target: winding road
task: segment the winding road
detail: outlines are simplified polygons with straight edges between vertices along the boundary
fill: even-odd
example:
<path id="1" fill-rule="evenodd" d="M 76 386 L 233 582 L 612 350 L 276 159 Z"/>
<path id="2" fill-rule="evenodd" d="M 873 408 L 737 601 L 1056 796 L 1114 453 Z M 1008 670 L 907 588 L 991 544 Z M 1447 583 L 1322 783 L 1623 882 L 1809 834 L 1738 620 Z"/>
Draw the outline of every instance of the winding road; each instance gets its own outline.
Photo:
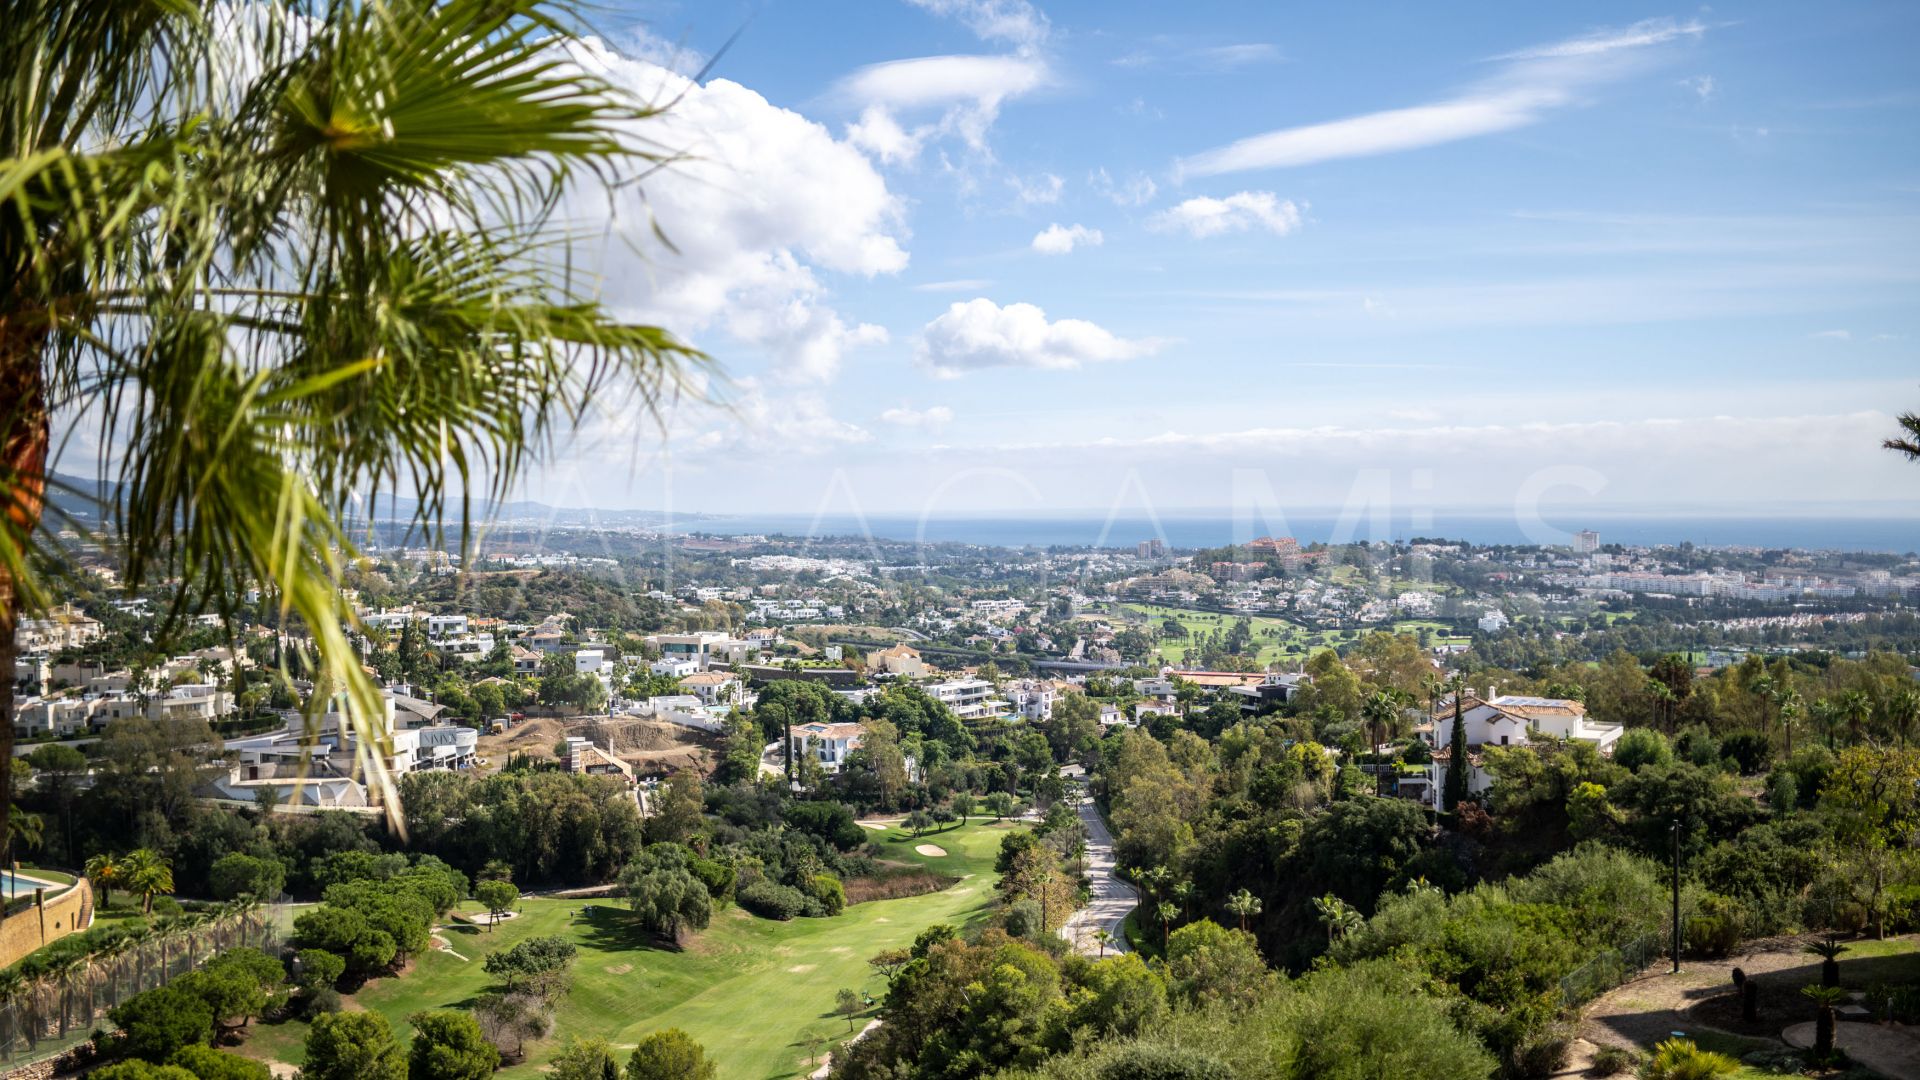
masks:
<path id="1" fill-rule="evenodd" d="M 1075 912 L 1060 929 L 1060 934 L 1084 955 L 1099 956 L 1103 951 L 1094 931 L 1105 928 L 1111 936 L 1104 946 L 1104 951 L 1122 953 L 1129 950 L 1121 927 L 1127 916 L 1138 904 L 1138 894 L 1133 887 L 1116 876 L 1112 836 L 1090 796 L 1083 796 L 1078 806 L 1079 814 L 1088 831 L 1087 852 L 1088 873 L 1092 880 L 1092 900 L 1088 907 Z"/>

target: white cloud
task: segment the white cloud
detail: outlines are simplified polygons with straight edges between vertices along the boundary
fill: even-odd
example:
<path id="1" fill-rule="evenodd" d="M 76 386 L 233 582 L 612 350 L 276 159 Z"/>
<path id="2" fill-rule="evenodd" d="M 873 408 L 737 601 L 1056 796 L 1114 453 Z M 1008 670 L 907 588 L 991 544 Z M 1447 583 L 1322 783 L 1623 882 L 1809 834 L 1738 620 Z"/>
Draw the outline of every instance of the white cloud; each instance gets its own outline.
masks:
<path id="1" fill-rule="evenodd" d="M 834 418 L 820 395 L 807 392 L 784 392 L 770 396 L 759 380 L 748 377 L 734 380 L 724 421 L 702 428 L 675 442 L 677 455 L 695 460 L 709 456 L 720 462 L 738 452 L 775 452 L 785 455 L 809 455 L 837 447 L 871 442 L 873 434 L 858 425 Z"/>
<path id="2" fill-rule="evenodd" d="M 1813 333 L 1808 336 L 1812 339 L 1842 341 L 1852 341 L 1852 335 L 1850 331 L 1845 329 L 1831 329 Z"/>
<path id="3" fill-rule="evenodd" d="M 890 163 L 911 161 L 928 140 L 956 137 L 972 150 L 985 151 L 987 137 L 1003 103 L 1046 85 L 1053 77 L 1045 61 L 1032 56 L 942 55 L 890 61 L 863 67 L 839 82 L 835 95 L 863 106 L 860 120 L 848 129 L 849 139 Z M 900 114 L 938 112 L 933 119 L 908 127 L 900 121 Z"/>
<path id="4" fill-rule="evenodd" d="M 924 409 L 915 409 L 908 406 L 899 406 L 885 410 L 880 416 L 882 422 L 899 427 L 932 430 L 940 430 L 954 419 L 953 410 L 946 406 L 935 405 Z"/>
<path id="5" fill-rule="evenodd" d="M 645 101 L 674 101 L 674 107 L 648 120 L 635 133 L 682 156 L 638 185 L 611 190 L 585 182 L 568 196 L 569 222 L 607 236 L 601 251 L 604 300 L 625 316 L 657 322 L 725 357 L 725 351 L 704 339 L 716 327 L 741 344 L 767 352 L 781 378 L 822 382 L 835 376 L 845 350 L 886 340 L 885 329 L 845 318 L 832 307 L 824 272 L 870 276 L 898 273 L 908 264 L 902 205 L 864 154 L 798 113 L 775 106 L 746 86 L 722 79 L 699 85 L 657 64 L 587 43 L 575 57 Z M 655 222 L 672 247 L 657 242 Z"/>
<path id="6" fill-rule="evenodd" d="M 1050 23 L 1045 15 L 1025 0 L 908 0 L 915 6 L 937 16 L 954 18 L 961 22 L 984 41 L 1004 41 L 1017 48 L 1026 49 L 1036 48 L 1045 42 L 1050 32 Z"/>
<path id="7" fill-rule="evenodd" d="M 1047 17 L 1025 0 L 908 0 L 934 16 L 957 19 L 984 42 L 1008 44 L 1014 50 L 1008 55 L 939 55 L 882 62 L 859 69 L 836 84 L 835 96 L 862 105 L 861 120 L 848 128 L 849 139 L 888 164 L 910 163 L 929 140 L 958 137 L 974 153 L 989 156 L 986 139 L 1003 103 L 1047 85 L 1054 77 L 1042 51 L 1051 30 Z M 904 113 L 938 114 L 910 127 L 898 118 Z"/>
<path id="8" fill-rule="evenodd" d="M 1231 232 L 1243 232 L 1258 228 L 1283 236 L 1297 230 L 1302 220 L 1300 207 L 1290 200 L 1281 200 L 1271 191 L 1243 191 L 1223 198 L 1203 197 L 1190 198 L 1155 216 L 1149 226 L 1159 231 L 1184 232 L 1199 239 Z"/>
<path id="9" fill-rule="evenodd" d="M 1043 173 L 1037 178 L 1030 181 L 1015 176 L 1008 179 L 1008 184 L 1013 188 L 1020 203 L 1024 205 L 1050 205 L 1058 202 L 1064 188 L 1064 180 L 1060 176 L 1050 173 Z"/>
<path id="10" fill-rule="evenodd" d="M 1116 182 L 1103 166 L 1089 175 L 1088 183 L 1096 192 L 1118 206 L 1127 207 L 1141 206 L 1150 201 L 1158 191 L 1158 186 L 1152 178 L 1142 173 L 1137 173 L 1124 182 Z"/>
<path id="11" fill-rule="evenodd" d="M 1647 50 L 1705 33 L 1703 23 L 1658 19 L 1491 58 L 1504 64 L 1502 71 L 1458 96 L 1431 103 L 1365 114 L 1334 121 L 1280 129 L 1249 137 L 1178 161 L 1181 175 L 1204 176 L 1259 169 L 1282 168 L 1425 147 L 1523 127 L 1538 122 L 1547 111 L 1575 103 L 1584 89 L 1631 73 L 1644 61 Z"/>
<path id="12" fill-rule="evenodd" d="M 1693 91 L 1701 101 L 1710 100 L 1717 92 L 1717 82 L 1713 76 L 1704 74 L 1690 77 L 1679 81 L 1681 85 Z"/>
<path id="13" fill-rule="evenodd" d="M 1064 227 L 1055 222 L 1032 238 L 1031 247 L 1036 252 L 1048 255 L 1062 255 L 1070 253 L 1078 246 L 1099 246 L 1105 241 L 1101 230 L 1078 224 Z"/>
<path id="14" fill-rule="evenodd" d="M 1124 360 L 1151 354 L 1163 344 L 1155 339 L 1127 340 L 1091 322 L 1074 319 L 1048 320 L 1043 310 L 1033 304 L 1015 303 L 1004 308 L 985 298 L 953 303 L 946 312 L 925 325 L 918 348 L 919 362 L 937 377 L 954 378 L 969 371 L 1000 366 L 1051 369 L 1076 369 L 1086 364 Z"/>

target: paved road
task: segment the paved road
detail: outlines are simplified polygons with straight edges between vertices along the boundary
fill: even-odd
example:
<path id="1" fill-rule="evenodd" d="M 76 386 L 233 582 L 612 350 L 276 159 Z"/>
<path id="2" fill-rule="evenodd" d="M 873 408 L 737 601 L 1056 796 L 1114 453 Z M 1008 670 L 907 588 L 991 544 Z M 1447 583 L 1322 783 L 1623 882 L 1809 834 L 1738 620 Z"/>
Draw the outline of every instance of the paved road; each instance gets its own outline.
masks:
<path id="1" fill-rule="evenodd" d="M 1109 954 L 1128 951 L 1121 924 L 1138 903 L 1138 895 L 1132 886 L 1114 875 L 1113 838 L 1091 798 L 1084 796 L 1077 809 L 1089 833 L 1087 852 L 1088 871 L 1093 883 L 1090 906 L 1076 912 L 1059 931 L 1081 954 L 1099 956 L 1102 946 L 1093 934 L 1097 929 L 1104 928 L 1112 935 L 1105 948 Z"/>

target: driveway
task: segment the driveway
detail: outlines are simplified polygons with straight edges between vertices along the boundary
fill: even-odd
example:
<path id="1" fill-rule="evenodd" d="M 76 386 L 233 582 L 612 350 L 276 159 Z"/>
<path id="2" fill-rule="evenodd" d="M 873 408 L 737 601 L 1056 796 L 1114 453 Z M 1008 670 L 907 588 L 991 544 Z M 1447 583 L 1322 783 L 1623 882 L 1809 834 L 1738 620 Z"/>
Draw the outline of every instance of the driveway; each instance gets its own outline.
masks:
<path id="1" fill-rule="evenodd" d="M 1079 814 L 1088 831 L 1087 853 L 1088 873 L 1092 880 L 1092 900 L 1088 907 L 1075 912 L 1060 930 L 1061 936 L 1070 941 L 1078 952 L 1091 956 L 1099 956 L 1103 948 L 1093 932 L 1105 928 L 1112 936 L 1105 946 L 1107 952 L 1118 953 L 1128 951 L 1121 925 L 1138 903 L 1138 895 L 1131 885 L 1116 877 L 1112 836 L 1091 798 L 1083 797 L 1078 806 Z"/>

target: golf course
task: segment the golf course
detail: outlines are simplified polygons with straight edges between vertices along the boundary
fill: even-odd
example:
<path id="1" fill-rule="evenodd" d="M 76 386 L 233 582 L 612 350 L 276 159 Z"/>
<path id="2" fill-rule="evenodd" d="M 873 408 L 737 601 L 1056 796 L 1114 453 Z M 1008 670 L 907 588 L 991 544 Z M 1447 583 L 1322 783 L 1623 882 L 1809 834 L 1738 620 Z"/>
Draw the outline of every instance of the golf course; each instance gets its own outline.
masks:
<path id="1" fill-rule="evenodd" d="M 676 952 L 639 930 L 620 899 L 525 898 L 514 916 L 491 930 L 456 922 L 437 931 L 452 950 L 435 949 L 413 959 L 403 974 L 375 980 L 345 999 L 345 1008 L 381 1012 L 403 1040 L 412 1034 L 408 1016 L 423 1009 L 468 1007 L 495 982 L 481 968 L 487 954 L 533 936 L 562 935 L 578 947 L 571 990 L 558 1007 L 553 1036 L 529 1048 L 525 1061 L 501 1071 L 502 1078 L 534 1078 L 567 1038 L 604 1037 L 620 1057 L 648 1032 L 678 1027 L 703 1044 L 723 1077 L 758 1080 L 807 1075 L 814 1055 L 847 1038 L 872 1016 L 873 1008 L 852 1019 L 835 1011 L 836 993 L 846 987 L 878 1002 L 886 983 L 866 962 L 880 950 L 907 946 L 928 925 L 945 922 L 960 927 L 984 916 L 993 892 L 995 854 L 1004 835 L 1024 825 L 978 820 L 919 837 L 898 828 L 870 833 L 889 861 L 926 867 L 962 880 L 939 893 L 850 905 L 840 916 L 782 922 L 755 917 L 735 906 L 717 907 L 710 926 Z M 256 1025 L 241 1052 L 266 1061 L 300 1065 L 307 1024 L 291 1021 Z M 470 901 L 459 910 L 470 915 L 483 913 Z"/>

